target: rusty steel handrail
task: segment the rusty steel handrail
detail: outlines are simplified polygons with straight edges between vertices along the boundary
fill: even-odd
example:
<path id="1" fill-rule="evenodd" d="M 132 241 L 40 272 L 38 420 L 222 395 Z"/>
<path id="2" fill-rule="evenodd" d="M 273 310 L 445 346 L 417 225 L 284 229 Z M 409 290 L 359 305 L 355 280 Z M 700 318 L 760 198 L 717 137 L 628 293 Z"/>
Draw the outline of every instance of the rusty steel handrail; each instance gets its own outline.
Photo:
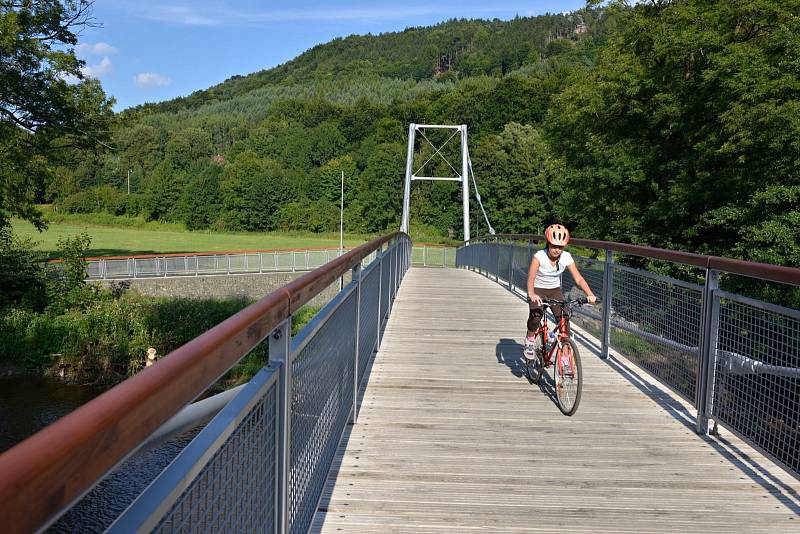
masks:
<path id="1" fill-rule="evenodd" d="M 360 246 L 273 292 L 175 350 L 155 365 L 133 376 L 0 455 L 0 517 L 15 519 L 3 525 L 7 532 L 28 532 L 42 527 L 54 516 L 77 500 L 107 473 L 133 453 L 152 433 L 203 392 L 286 319 L 325 288 L 332 284 L 374 251 L 405 234 L 396 232 Z"/>
<path id="2" fill-rule="evenodd" d="M 646 246 L 596 240 L 578 239 L 572 238 L 569 243 L 580 246 L 617 252 L 643 257 L 674 262 L 739 275 L 798 286 L 800 286 L 800 269 L 793 267 L 782 266 L 693 253 L 669 250 Z M 544 236 L 528 234 L 499 234 L 474 238 L 470 242 L 478 242 L 500 240 L 538 241 L 545 241 Z"/>

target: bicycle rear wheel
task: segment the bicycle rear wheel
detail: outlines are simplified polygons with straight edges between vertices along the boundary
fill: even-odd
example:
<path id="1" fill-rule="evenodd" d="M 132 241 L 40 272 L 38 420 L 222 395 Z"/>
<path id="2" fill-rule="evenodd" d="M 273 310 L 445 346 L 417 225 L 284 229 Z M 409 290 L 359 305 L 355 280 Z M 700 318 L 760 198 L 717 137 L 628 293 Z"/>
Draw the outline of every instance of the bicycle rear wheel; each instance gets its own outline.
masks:
<path id="1" fill-rule="evenodd" d="M 580 402 L 582 389 L 582 368 L 580 358 L 576 344 L 570 339 L 565 339 L 560 347 L 556 352 L 556 357 L 554 365 L 554 376 L 555 388 L 559 409 L 566 415 L 571 416 L 576 412 Z"/>

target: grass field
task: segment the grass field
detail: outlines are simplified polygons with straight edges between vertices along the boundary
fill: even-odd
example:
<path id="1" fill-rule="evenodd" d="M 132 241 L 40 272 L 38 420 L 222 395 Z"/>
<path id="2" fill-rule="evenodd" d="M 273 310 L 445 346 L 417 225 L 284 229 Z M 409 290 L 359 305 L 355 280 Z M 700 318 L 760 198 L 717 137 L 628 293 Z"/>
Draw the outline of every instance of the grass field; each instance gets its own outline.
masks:
<path id="1" fill-rule="evenodd" d="M 57 243 L 59 238 L 70 236 L 85 232 L 91 236 L 92 242 L 87 254 L 93 256 L 192 252 L 204 252 L 246 250 L 263 250 L 293 248 L 302 249 L 317 247 L 335 248 L 339 246 L 339 235 L 323 234 L 253 233 L 226 233 L 192 232 L 173 227 L 163 230 L 144 228 L 97 226 L 72 222 L 64 223 L 50 223 L 48 229 L 40 234 L 30 223 L 14 220 L 13 225 L 14 231 L 19 235 L 33 239 L 36 243 L 36 249 L 44 251 L 49 258 L 58 258 Z M 365 242 L 369 237 L 345 235 L 345 246 L 353 246 Z"/>
<path id="2" fill-rule="evenodd" d="M 57 213 L 51 205 L 38 205 L 48 223 L 48 229 L 40 234 L 31 223 L 16 219 L 12 220 L 14 232 L 21 237 L 27 237 L 35 241 L 35 248 L 44 252 L 49 260 L 58 257 L 57 243 L 60 238 L 79 234 L 85 231 L 91 238 L 91 246 L 87 256 L 127 255 L 285 249 L 335 248 L 339 246 L 339 233 L 279 232 L 258 233 L 251 232 L 187 231 L 182 223 L 165 223 L 136 217 L 116 216 L 104 213 L 78 214 Z M 427 228 L 412 226 L 412 238 L 419 243 L 436 243 L 448 246 L 458 245 L 458 241 L 430 235 Z M 345 233 L 344 246 L 351 247 L 364 243 L 375 236 Z"/>

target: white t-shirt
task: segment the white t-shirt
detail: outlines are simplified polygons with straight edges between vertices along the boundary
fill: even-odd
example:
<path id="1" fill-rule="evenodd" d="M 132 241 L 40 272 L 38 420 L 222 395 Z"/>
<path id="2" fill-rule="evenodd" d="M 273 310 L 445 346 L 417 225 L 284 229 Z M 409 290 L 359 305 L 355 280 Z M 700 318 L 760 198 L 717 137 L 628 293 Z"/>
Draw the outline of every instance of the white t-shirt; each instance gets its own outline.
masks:
<path id="1" fill-rule="evenodd" d="M 569 252 L 563 251 L 558 260 L 557 265 L 553 265 L 545 249 L 536 252 L 534 256 L 539 260 L 539 267 L 536 273 L 534 283 L 534 288 L 553 289 L 561 287 L 561 276 L 568 266 L 573 265 L 574 261 Z"/>

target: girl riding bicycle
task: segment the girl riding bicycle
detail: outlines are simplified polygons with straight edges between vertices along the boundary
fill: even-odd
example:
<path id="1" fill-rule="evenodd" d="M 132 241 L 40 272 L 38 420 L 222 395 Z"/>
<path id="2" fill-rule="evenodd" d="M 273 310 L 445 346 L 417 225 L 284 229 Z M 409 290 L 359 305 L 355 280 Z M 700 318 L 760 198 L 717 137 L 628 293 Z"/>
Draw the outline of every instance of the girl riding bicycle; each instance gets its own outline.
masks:
<path id="1" fill-rule="evenodd" d="M 527 289 L 530 306 L 524 352 L 527 359 L 534 359 L 536 338 L 535 332 L 539 326 L 544 312 L 542 306 L 542 299 L 553 299 L 561 301 L 565 300 L 561 288 L 561 277 L 564 271 L 568 269 L 577 285 L 587 296 L 589 303 L 593 303 L 597 300 L 591 289 L 580 273 L 570 253 L 564 251 L 570 237 L 567 229 L 559 224 L 552 224 L 545 229 L 546 248 L 535 253 L 530 265 L 527 282 Z M 561 314 L 561 306 L 553 306 L 552 310 L 557 320 Z"/>

